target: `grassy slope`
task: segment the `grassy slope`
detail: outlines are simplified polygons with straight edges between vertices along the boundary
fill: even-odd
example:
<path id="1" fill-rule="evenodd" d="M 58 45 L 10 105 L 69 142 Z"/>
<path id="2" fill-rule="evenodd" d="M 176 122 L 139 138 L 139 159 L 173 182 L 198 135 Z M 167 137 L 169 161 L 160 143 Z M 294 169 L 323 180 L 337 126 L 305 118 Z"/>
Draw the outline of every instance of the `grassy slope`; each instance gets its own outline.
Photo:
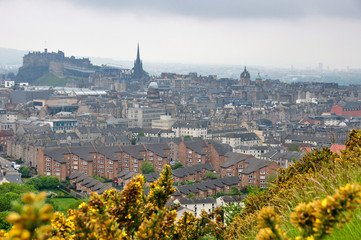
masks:
<path id="1" fill-rule="evenodd" d="M 290 237 L 294 237 L 298 235 L 298 231 L 289 221 L 290 212 L 301 202 L 310 202 L 315 199 L 322 199 L 328 195 L 332 195 L 339 187 L 344 186 L 348 183 L 352 183 L 356 182 L 361 184 L 361 168 L 357 166 L 350 166 L 348 167 L 343 167 L 338 169 L 337 173 L 331 174 L 328 170 L 318 173 L 315 178 L 310 180 L 307 185 L 301 186 L 293 191 L 294 199 L 290 201 L 288 206 L 281 210 L 282 217 L 281 215 L 283 229 L 285 229 Z M 341 228 L 335 229 L 333 233 L 325 239 L 343 239 L 348 240 L 361 238 L 361 207 L 354 215 L 352 221 L 346 224 Z"/>
<path id="2" fill-rule="evenodd" d="M 287 191 L 287 199 L 283 199 L 282 197 L 276 199 L 271 206 L 274 206 L 280 214 L 281 220 L 281 227 L 286 231 L 288 236 L 294 238 L 299 235 L 297 230 L 289 221 L 290 214 L 299 203 L 303 202 L 307 203 L 317 199 L 323 199 L 328 195 L 332 195 L 338 189 L 348 183 L 359 183 L 361 186 L 361 166 L 357 164 L 352 165 L 348 164 L 343 164 L 336 161 L 331 168 L 323 168 L 312 176 L 308 178 L 303 175 L 299 183 L 294 186 L 294 188 Z M 353 215 L 351 222 L 344 224 L 342 228 L 337 228 L 327 237 L 324 239 L 361 239 L 361 205 L 358 210 Z M 248 222 L 248 226 L 245 230 L 245 235 L 238 232 L 233 237 L 236 239 L 255 239 L 259 229 L 255 226 L 256 222 Z"/>
<path id="3" fill-rule="evenodd" d="M 49 72 L 47 73 L 46 73 L 41 77 L 36 80 L 35 79 L 34 85 L 43 86 L 43 85 L 52 86 L 65 86 L 66 82 L 72 78 L 60 78 Z"/>

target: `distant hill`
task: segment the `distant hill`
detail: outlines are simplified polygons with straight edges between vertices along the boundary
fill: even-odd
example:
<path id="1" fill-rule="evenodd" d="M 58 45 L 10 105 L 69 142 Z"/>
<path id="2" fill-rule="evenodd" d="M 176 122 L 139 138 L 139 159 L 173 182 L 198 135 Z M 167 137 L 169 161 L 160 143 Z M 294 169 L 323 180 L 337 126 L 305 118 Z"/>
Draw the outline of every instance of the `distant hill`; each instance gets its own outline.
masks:
<path id="1" fill-rule="evenodd" d="M 0 65 L 20 65 L 22 64 L 23 56 L 29 52 L 24 50 L 20 50 L 5 48 L 1 48 L 0 46 Z"/>

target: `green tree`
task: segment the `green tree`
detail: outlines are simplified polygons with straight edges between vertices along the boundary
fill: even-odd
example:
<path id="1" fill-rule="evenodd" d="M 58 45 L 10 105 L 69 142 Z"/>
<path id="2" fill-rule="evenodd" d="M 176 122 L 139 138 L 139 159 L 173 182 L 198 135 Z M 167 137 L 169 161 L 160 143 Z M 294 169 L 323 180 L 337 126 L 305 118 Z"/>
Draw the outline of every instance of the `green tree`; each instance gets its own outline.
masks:
<path id="1" fill-rule="evenodd" d="M 229 226 L 234 220 L 235 217 L 240 214 L 243 208 L 240 203 L 232 202 L 230 202 L 223 206 L 222 207 L 224 211 L 224 220 L 226 224 L 227 225 Z"/>
<path id="2" fill-rule="evenodd" d="M 217 179 L 218 177 L 219 176 L 215 173 L 211 171 L 207 171 L 205 174 L 205 177 L 211 179 Z"/>
<path id="3" fill-rule="evenodd" d="M 138 136 L 145 136 L 144 132 L 140 132 L 139 131 Z"/>
<path id="4" fill-rule="evenodd" d="M 185 167 L 181 164 L 183 163 L 178 162 L 176 163 L 175 164 L 173 168 L 173 170 L 180 168 L 184 168 Z"/>
<path id="5" fill-rule="evenodd" d="M 142 173 L 144 174 L 148 174 L 154 172 L 155 172 L 155 170 L 153 164 L 150 162 L 144 162 L 143 164 L 142 162 L 141 169 Z"/>
<path id="6" fill-rule="evenodd" d="M 6 230 L 6 231 L 10 229 L 11 228 L 11 224 L 9 224 L 6 220 L 6 218 L 9 213 L 8 211 L 2 211 L 4 212 L 0 212 L 0 229 Z"/>
<path id="7" fill-rule="evenodd" d="M 240 191 L 239 190 L 236 186 L 232 186 L 229 191 L 228 194 L 229 195 L 239 195 Z"/>
<path id="8" fill-rule="evenodd" d="M 20 166 L 19 172 L 20 172 L 22 177 L 27 178 L 31 177 L 31 171 L 29 167 L 23 166 L 21 168 Z"/>
<path id="9" fill-rule="evenodd" d="M 41 176 L 34 177 L 30 179 L 26 183 L 27 185 L 31 185 L 35 187 L 36 189 L 41 190 L 50 189 L 54 189 L 61 184 L 58 178 L 57 177 L 49 176 L 43 176 L 39 175 Z"/>
<path id="10" fill-rule="evenodd" d="M 187 198 L 194 198 L 195 196 L 196 195 L 192 192 L 190 192 L 187 196 Z"/>
<path id="11" fill-rule="evenodd" d="M 298 145 L 290 145 L 292 146 L 288 146 L 287 150 L 288 148 L 288 151 L 298 151 L 299 153 L 300 149 L 300 146 Z"/>
<path id="12" fill-rule="evenodd" d="M 136 144 L 137 139 L 136 138 L 132 138 L 131 140 L 131 144 L 133 145 L 137 145 Z"/>

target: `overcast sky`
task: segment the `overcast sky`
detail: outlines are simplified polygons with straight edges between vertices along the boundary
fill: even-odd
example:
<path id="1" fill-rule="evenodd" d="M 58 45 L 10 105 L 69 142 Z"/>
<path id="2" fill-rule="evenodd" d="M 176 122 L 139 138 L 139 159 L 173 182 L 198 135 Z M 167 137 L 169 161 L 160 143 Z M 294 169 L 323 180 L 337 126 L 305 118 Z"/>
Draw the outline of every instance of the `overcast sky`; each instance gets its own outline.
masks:
<path id="1" fill-rule="evenodd" d="M 0 47 L 41 51 L 45 46 L 51 51 L 63 50 L 68 55 L 112 58 L 118 60 L 133 60 L 136 55 L 136 44 L 140 42 L 141 56 L 145 65 L 149 62 L 181 62 L 179 63 L 253 65 L 269 67 L 316 67 L 320 61 L 326 66 L 341 68 L 361 68 L 361 0 L 184 0 L 64 0 L 60 1 L 42 0 L 0 0 Z"/>

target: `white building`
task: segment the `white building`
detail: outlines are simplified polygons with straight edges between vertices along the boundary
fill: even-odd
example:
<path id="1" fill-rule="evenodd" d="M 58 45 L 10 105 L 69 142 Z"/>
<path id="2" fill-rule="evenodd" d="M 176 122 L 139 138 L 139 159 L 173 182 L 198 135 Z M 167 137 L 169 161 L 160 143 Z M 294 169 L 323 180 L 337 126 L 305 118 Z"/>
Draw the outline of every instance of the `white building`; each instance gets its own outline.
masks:
<path id="1" fill-rule="evenodd" d="M 15 86 L 15 81 L 7 80 L 5 82 L 5 88 L 11 88 L 11 87 Z"/>
<path id="2" fill-rule="evenodd" d="M 165 114 L 165 107 L 140 106 L 137 104 L 134 105 L 136 106 L 128 108 L 128 121 L 129 119 L 128 127 L 131 128 L 137 127 L 142 128 L 151 128 L 153 119 L 154 120 L 160 120 L 160 116 Z"/>
<path id="3" fill-rule="evenodd" d="M 173 124 L 176 122 L 176 119 L 175 119 L 170 116 L 166 115 L 162 115 L 159 120 L 152 120 L 152 128 L 168 130 L 168 129 L 172 129 Z"/>
<path id="4" fill-rule="evenodd" d="M 202 126 L 201 122 L 195 121 L 186 122 L 176 121 L 172 127 L 172 131 L 174 131 L 176 135 L 176 137 L 188 136 L 195 137 L 200 137 L 203 139 L 207 139 L 208 137 L 207 127 Z"/>
<path id="5" fill-rule="evenodd" d="M 202 210 L 206 211 L 207 213 L 211 213 L 216 207 L 217 206 L 216 201 L 213 197 L 207 197 L 203 198 L 183 198 L 177 199 L 173 202 L 177 204 L 179 203 L 182 207 L 190 209 L 193 213 L 194 211 L 195 216 L 198 217 L 201 215 Z"/>

